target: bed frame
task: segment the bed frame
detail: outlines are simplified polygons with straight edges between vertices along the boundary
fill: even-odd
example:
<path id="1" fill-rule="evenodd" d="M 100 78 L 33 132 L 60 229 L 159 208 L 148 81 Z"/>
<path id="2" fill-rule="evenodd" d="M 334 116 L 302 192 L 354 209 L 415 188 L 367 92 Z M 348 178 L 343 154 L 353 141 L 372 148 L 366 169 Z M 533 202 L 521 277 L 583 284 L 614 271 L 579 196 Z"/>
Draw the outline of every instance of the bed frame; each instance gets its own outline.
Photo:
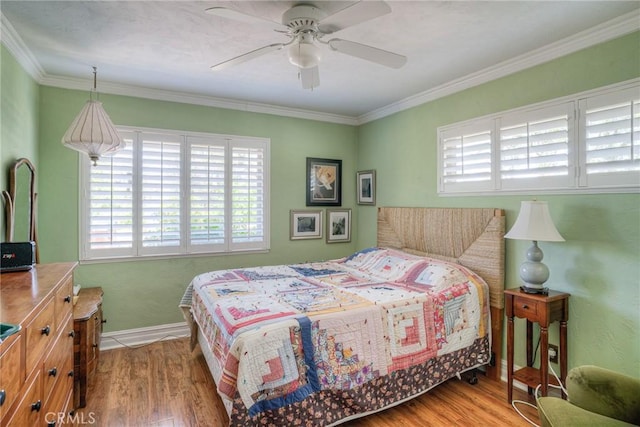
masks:
<path id="1" fill-rule="evenodd" d="M 505 222 L 504 211 L 500 209 L 474 208 L 427 208 L 381 207 L 378 209 L 377 230 L 377 244 L 381 247 L 389 247 L 415 254 L 455 262 L 469 268 L 485 280 L 489 286 L 491 323 L 491 343 L 492 355 L 490 364 L 486 368 L 486 377 L 500 381 L 500 366 L 503 330 L 504 306 L 504 242 Z M 187 320 L 191 325 L 192 347 L 200 340 L 206 341 L 190 313 L 191 295 L 188 289 L 180 304 Z M 210 368 L 216 364 L 204 350 L 206 343 L 203 348 L 203 353 Z M 227 413 L 231 412 L 231 401 L 223 400 Z M 356 414 L 338 422 L 342 422 L 368 414 Z M 395 402 L 392 407 L 416 396 Z M 372 412 L 384 409 L 380 408 Z"/>
<path id="2" fill-rule="evenodd" d="M 491 363 L 487 367 L 486 376 L 492 379 L 500 381 L 500 366 L 503 330 L 504 306 L 504 247 L 505 218 L 503 209 L 483 208 L 426 208 L 380 207 L 378 211 L 377 230 L 377 245 L 383 247 L 392 247 L 408 252 L 458 263 L 472 270 L 486 281 L 489 287 L 491 311 L 492 349 Z"/>

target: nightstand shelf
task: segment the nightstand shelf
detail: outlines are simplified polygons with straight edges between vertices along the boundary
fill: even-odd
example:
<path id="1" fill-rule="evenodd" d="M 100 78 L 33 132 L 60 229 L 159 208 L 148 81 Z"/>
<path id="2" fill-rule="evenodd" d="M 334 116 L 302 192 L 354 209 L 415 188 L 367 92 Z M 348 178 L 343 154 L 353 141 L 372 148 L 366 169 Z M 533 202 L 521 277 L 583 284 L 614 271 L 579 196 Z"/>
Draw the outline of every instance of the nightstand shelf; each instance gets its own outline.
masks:
<path id="1" fill-rule="evenodd" d="M 567 337 L 568 303 L 569 294 L 550 290 L 547 294 L 532 294 L 526 293 L 517 288 L 505 290 L 505 305 L 507 320 L 507 375 L 508 401 L 512 402 L 513 381 L 516 380 L 527 385 L 530 395 L 540 383 L 542 396 L 546 396 L 548 392 L 548 384 L 560 385 L 555 378 L 549 378 L 548 371 L 548 326 L 555 321 L 560 321 L 560 342 L 559 349 L 560 379 L 564 384 L 567 372 Z M 526 318 L 526 346 L 527 366 L 514 372 L 514 317 Z M 538 323 L 540 328 L 540 368 L 534 368 L 533 323 Z"/>
<path id="2" fill-rule="evenodd" d="M 541 383 L 541 370 L 537 368 L 531 367 L 525 367 L 520 369 L 519 369 L 513 373 L 513 379 L 522 383 L 526 385 L 530 388 L 535 389 L 537 385 Z M 559 386 L 559 384 L 555 377 L 551 376 L 548 380 L 549 383 L 556 386 Z"/>

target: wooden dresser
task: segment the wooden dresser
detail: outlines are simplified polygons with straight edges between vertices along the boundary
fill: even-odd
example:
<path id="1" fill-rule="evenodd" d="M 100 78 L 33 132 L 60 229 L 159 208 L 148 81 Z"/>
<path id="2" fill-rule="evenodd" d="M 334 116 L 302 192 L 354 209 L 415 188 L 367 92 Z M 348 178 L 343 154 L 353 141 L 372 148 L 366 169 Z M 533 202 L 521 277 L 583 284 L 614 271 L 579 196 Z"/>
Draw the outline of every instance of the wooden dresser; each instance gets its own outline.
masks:
<path id="1" fill-rule="evenodd" d="M 0 276 L 0 318 L 2 322 L 21 325 L 21 330 L 5 339 L 0 345 L 0 388 L 4 393 L 4 400 L 0 406 L 0 426 L 23 426 L 56 425 L 73 411 L 73 342 L 74 336 L 72 312 L 73 271 L 78 263 L 55 263 L 51 264 L 37 264 L 31 271 L 4 273 Z"/>
<path id="2" fill-rule="evenodd" d="M 75 372 L 74 403 L 75 408 L 81 408 L 86 406 L 86 397 L 88 382 L 96 367 L 99 359 L 100 343 L 102 332 L 103 317 L 102 312 L 102 302 L 103 290 L 99 287 L 82 288 L 78 294 L 78 298 L 73 311 L 75 336 L 74 341 L 74 368 Z"/>

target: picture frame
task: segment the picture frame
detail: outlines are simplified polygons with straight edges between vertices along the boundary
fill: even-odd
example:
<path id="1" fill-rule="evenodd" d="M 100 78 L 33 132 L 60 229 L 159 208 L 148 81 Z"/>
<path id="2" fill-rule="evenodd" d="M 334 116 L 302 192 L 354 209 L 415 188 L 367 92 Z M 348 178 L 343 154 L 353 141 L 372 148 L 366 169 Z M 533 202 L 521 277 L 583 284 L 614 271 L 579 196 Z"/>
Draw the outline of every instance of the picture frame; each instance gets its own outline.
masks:
<path id="1" fill-rule="evenodd" d="M 357 204 L 362 205 L 376 205 L 376 171 L 374 170 L 357 171 Z"/>
<path id="2" fill-rule="evenodd" d="M 338 160 L 317 158 L 307 158 L 306 179 L 306 206 L 341 206 L 342 166 L 342 160 Z"/>
<path id="3" fill-rule="evenodd" d="M 290 210 L 290 240 L 313 239 L 318 239 L 322 238 L 323 232 L 323 214 L 322 210 Z"/>
<path id="4" fill-rule="evenodd" d="M 326 242 L 328 243 L 351 242 L 351 209 L 327 209 L 327 227 Z"/>

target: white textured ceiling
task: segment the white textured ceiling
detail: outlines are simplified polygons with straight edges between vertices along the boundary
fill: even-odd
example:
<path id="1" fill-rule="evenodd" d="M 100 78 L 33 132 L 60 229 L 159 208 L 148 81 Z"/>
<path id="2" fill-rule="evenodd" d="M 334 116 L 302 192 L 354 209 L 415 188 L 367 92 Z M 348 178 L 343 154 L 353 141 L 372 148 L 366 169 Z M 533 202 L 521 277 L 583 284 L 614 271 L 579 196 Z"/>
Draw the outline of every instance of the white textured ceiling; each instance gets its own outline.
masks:
<path id="1" fill-rule="evenodd" d="M 340 31 L 334 36 L 402 54 L 409 59 L 402 69 L 392 69 L 323 48 L 319 88 L 303 91 L 297 77 L 297 69 L 288 62 L 284 49 L 222 71 L 212 72 L 209 66 L 269 44 L 287 41 L 285 36 L 263 27 L 210 15 L 204 12 L 209 7 L 224 6 L 279 22 L 284 11 L 298 3 L 312 4 L 332 14 L 354 2 L 339 1 L 246 1 L 224 2 L 200 1 L 2 1 L 0 6 L 5 22 L 25 45 L 45 80 L 76 79 L 90 80 L 93 66 L 98 66 L 98 84 L 133 86 L 199 96 L 312 111 L 356 118 L 419 94 L 481 72 L 532 52 L 540 54 L 548 47 L 571 38 L 623 16 L 632 17 L 640 28 L 639 1 L 389 1 L 391 13 Z"/>

